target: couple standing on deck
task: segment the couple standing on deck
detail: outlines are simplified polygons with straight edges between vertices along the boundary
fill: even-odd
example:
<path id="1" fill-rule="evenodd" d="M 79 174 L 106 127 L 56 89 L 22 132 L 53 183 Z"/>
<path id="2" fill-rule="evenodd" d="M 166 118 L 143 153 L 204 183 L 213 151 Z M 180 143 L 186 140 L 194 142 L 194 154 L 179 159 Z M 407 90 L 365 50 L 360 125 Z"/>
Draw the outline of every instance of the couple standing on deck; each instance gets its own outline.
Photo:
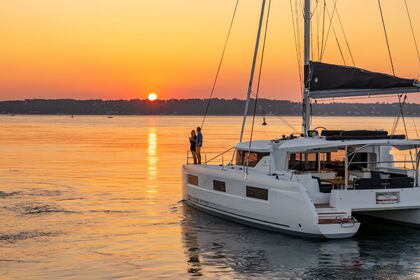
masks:
<path id="1" fill-rule="evenodd" d="M 191 135 L 189 139 L 190 141 L 190 150 L 192 153 L 194 164 L 201 164 L 201 149 L 203 142 L 203 136 L 201 132 L 201 128 L 199 127 L 197 127 L 197 133 L 193 130 L 191 131 Z"/>

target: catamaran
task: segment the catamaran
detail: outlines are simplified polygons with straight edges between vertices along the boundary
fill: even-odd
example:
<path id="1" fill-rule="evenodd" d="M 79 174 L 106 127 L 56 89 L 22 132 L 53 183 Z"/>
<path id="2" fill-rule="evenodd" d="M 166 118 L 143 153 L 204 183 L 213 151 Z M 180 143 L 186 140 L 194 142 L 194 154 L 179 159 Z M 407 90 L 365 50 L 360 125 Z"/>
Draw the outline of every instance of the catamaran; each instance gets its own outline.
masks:
<path id="1" fill-rule="evenodd" d="M 263 0 L 246 104 L 239 143 L 234 146 L 234 160 L 226 164 L 184 164 L 182 168 L 183 176 L 183 198 L 185 203 L 200 210 L 234 221 L 268 230 L 303 236 L 326 238 L 349 238 L 358 232 L 361 223 L 355 216 L 359 215 L 377 218 L 390 222 L 420 227 L 420 184 L 419 180 L 420 140 L 407 139 L 406 135 L 394 135 L 383 130 L 368 131 L 364 130 L 352 131 L 332 130 L 310 127 L 311 112 L 310 107 L 312 100 L 327 98 L 368 96 L 420 92 L 420 82 L 416 79 L 407 79 L 385 74 L 367 71 L 359 68 L 329 64 L 310 60 L 311 24 L 310 0 L 304 0 L 304 73 L 303 90 L 302 135 L 283 137 L 271 140 L 243 141 L 243 135 L 248 109 L 266 2 Z M 408 152 L 410 160 L 398 160 L 394 155 L 393 150 Z"/>

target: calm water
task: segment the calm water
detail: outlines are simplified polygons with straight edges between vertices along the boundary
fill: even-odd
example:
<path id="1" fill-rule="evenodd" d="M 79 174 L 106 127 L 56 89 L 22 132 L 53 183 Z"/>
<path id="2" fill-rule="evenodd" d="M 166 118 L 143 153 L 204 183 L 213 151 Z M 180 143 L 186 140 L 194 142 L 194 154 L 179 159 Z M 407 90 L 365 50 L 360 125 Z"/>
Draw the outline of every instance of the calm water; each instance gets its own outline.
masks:
<path id="1" fill-rule="evenodd" d="M 185 162 L 189 131 L 202 121 L 200 117 L 166 117 L 160 116 L 134 117 L 76 116 L 72 119 L 68 116 L 0 116 L 0 279 L 113 279 L 117 278 L 132 279 L 166 278 L 175 279 L 266 279 L 270 278 L 321 279 L 337 278 L 344 279 L 408 279 L 420 278 L 420 231 L 393 226 L 364 224 L 356 237 L 348 240 L 319 241 L 291 237 L 259 230 L 218 219 L 185 206 L 181 202 L 181 165 Z M 240 123 L 239 117 L 211 117 L 204 128 L 205 151 L 213 153 L 225 150 L 237 141 Z M 322 125 L 328 128 L 390 128 L 394 118 L 319 118 L 314 120 L 314 125 Z M 262 120 L 258 117 L 255 138 L 274 138 L 291 130 L 278 117 L 267 117 L 268 127 L 259 125 Z M 420 129 L 420 119 L 407 119 L 410 136 L 415 137 L 414 121 Z M 299 129 L 300 118 L 286 117 L 287 122 Z"/>

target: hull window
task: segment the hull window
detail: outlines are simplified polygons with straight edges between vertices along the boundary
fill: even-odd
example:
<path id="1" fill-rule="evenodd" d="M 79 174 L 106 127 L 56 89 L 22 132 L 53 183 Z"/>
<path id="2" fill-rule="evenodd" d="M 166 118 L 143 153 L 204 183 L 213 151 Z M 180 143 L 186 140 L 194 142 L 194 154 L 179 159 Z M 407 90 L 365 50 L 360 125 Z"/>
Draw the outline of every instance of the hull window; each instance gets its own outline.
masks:
<path id="1" fill-rule="evenodd" d="M 246 196 L 249 197 L 250 197 L 263 200 L 268 200 L 268 190 L 266 189 L 254 187 L 248 186 L 246 188 Z"/>
<path id="2" fill-rule="evenodd" d="M 213 181 L 213 189 L 217 191 L 226 192 L 226 186 L 225 182 L 214 180 Z"/>
<path id="3" fill-rule="evenodd" d="M 188 183 L 194 185 L 198 186 L 198 177 L 193 175 L 188 175 Z"/>

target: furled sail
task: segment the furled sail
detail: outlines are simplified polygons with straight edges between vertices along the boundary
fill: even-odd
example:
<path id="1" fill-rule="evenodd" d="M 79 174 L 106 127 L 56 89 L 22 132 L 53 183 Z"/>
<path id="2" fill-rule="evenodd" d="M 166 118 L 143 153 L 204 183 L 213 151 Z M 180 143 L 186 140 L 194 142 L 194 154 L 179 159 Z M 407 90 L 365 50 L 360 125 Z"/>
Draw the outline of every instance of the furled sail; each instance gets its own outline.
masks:
<path id="1" fill-rule="evenodd" d="M 403 93 L 420 92 L 420 84 L 418 80 L 401 78 L 381 73 L 373 72 L 358 68 L 329 64 L 318 62 L 310 62 L 310 65 L 305 67 L 305 74 L 306 88 L 309 89 L 309 96 L 312 98 L 326 98 L 341 97 L 360 96 L 377 95 Z"/>

